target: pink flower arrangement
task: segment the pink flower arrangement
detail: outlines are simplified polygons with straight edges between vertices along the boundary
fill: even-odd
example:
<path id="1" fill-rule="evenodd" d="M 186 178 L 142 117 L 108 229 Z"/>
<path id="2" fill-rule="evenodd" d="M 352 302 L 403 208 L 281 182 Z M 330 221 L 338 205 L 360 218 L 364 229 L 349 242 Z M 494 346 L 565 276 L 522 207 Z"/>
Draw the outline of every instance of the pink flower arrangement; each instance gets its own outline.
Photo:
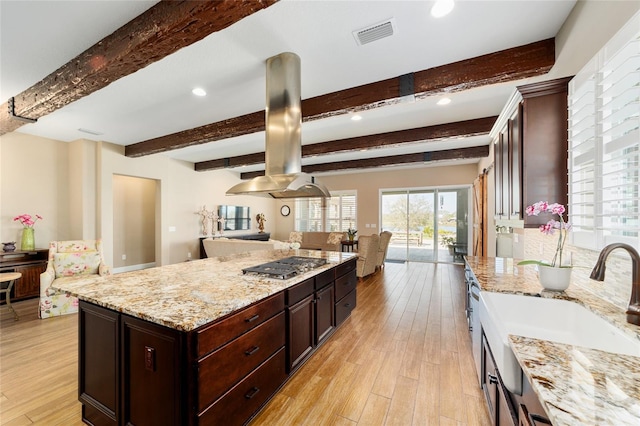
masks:
<path id="1" fill-rule="evenodd" d="M 13 219 L 15 221 L 20 221 L 24 228 L 33 228 L 33 226 L 38 220 L 42 220 L 43 218 L 39 215 L 35 214 L 35 220 L 31 215 L 27 214 L 23 214 L 18 216 Z"/>
<path id="2" fill-rule="evenodd" d="M 545 224 L 540 226 L 538 230 L 547 235 L 553 235 L 558 229 L 558 241 L 555 254 L 550 265 L 553 267 L 562 267 L 562 256 L 564 245 L 566 241 L 568 232 L 571 227 L 569 223 L 564 221 L 563 215 L 566 210 L 563 205 L 556 203 L 549 204 L 545 201 L 540 201 L 527 207 L 525 211 L 528 216 L 537 216 L 541 213 L 551 213 L 559 216 L 559 221 L 552 219 Z M 537 264 L 548 265 L 546 262 L 527 260 L 518 264 Z"/>

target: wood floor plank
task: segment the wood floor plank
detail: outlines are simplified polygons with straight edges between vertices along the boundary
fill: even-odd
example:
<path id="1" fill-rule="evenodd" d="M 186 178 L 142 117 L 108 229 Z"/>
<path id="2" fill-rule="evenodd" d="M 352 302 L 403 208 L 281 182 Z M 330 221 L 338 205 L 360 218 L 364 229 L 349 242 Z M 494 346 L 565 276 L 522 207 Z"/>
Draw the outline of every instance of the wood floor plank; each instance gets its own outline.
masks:
<path id="1" fill-rule="evenodd" d="M 440 394 L 441 390 L 440 379 L 440 366 L 424 361 L 422 365 L 416 396 L 417 402 L 414 407 L 413 424 L 418 425 L 433 425 L 438 424 L 440 415 Z"/>
<path id="2" fill-rule="evenodd" d="M 446 386 L 441 386 L 440 391 L 440 412 L 443 416 L 460 421 L 466 421 L 465 407 L 463 403 L 461 382 L 459 364 L 459 358 L 457 352 L 447 352 L 443 350 L 442 353 L 440 366 L 441 370 L 440 375 L 441 384 L 446 384 Z"/>
<path id="3" fill-rule="evenodd" d="M 413 413 L 416 402 L 416 396 L 418 384 L 418 380 L 408 378 L 400 376 L 397 381 L 391 401 L 386 419 L 385 425 L 394 426 L 401 426 L 413 424 Z"/>
<path id="4" fill-rule="evenodd" d="M 292 425 L 308 426 L 397 424 L 402 425 L 489 425 L 489 414 L 477 381 L 464 309 L 464 275 L 461 267 L 449 264 L 389 263 L 383 269 L 358 282 L 357 306 L 351 316 L 281 389 L 252 422 L 251 426 Z M 13 303 L 21 319 L 15 322 L 9 310 L 0 309 L 0 425 L 79 426 L 81 406 L 77 399 L 77 314 L 41 320 L 37 318 L 37 299 Z"/>
<path id="5" fill-rule="evenodd" d="M 342 408 L 340 415 L 356 422 L 361 416 L 368 398 L 387 354 L 378 351 L 370 350 L 366 360 L 358 371 L 349 393 L 345 398 L 345 403 Z"/>
<path id="6" fill-rule="evenodd" d="M 384 424 L 390 403 L 390 399 L 371 393 L 368 399 L 358 424 L 372 426 Z"/>

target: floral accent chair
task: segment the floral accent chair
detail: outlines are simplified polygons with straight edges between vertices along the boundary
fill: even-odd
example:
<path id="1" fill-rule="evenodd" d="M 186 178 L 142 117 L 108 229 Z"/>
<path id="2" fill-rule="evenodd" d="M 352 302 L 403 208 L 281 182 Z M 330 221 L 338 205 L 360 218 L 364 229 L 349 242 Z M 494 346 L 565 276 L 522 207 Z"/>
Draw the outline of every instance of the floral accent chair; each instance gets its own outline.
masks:
<path id="1" fill-rule="evenodd" d="M 39 318 L 45 318 L 78 312 L 78 300 L 68 293 L 51 289 L 53 282 L 85 280 L 98 276 L 110 275 L 110 269 L 103 261 L 102 240 L 74 240 L 72 241 L 54 241 L 50 243 L 47 269 L 40 276 L 40 291 Z"/>

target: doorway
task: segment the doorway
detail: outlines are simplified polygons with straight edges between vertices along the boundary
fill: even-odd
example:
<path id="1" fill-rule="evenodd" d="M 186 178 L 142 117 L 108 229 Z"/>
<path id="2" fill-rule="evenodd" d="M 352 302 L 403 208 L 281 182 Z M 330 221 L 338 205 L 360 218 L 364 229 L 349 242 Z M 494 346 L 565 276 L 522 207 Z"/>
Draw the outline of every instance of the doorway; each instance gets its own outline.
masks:
<path id="1" fill-rule="evenodd" d="M 393 262 L 417 261 L 422 262 L 449 262 L 460 263 L 467 252 L 469 237 L 470 192 L 468 187 L 460 188 L 406 189 L 381 191 L 381 230 L 390 230 L 393 234 L 387 253 L 387 260 Z"/>
<path id="2" fill-rule="evenodd" d="M 156 262 L 156 199 L 158 180 L 120 175 L 113 175 L 113 271 L 117 273 L 143 269 L 155 266 Z"/>

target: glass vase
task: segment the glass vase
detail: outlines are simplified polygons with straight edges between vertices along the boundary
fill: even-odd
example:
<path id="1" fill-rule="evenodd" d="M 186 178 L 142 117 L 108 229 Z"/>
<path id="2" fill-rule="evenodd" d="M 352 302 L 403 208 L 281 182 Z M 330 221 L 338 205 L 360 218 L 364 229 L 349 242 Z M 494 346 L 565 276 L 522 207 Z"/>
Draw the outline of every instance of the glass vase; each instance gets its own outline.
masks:
<path id="1" fill-rule="evenodd" d="M 35 248 L 35 244 L 34 229 L 32 228 L 23 228 L 21 244 L 21 250 L 23 251 L 34 250 Z"/>

